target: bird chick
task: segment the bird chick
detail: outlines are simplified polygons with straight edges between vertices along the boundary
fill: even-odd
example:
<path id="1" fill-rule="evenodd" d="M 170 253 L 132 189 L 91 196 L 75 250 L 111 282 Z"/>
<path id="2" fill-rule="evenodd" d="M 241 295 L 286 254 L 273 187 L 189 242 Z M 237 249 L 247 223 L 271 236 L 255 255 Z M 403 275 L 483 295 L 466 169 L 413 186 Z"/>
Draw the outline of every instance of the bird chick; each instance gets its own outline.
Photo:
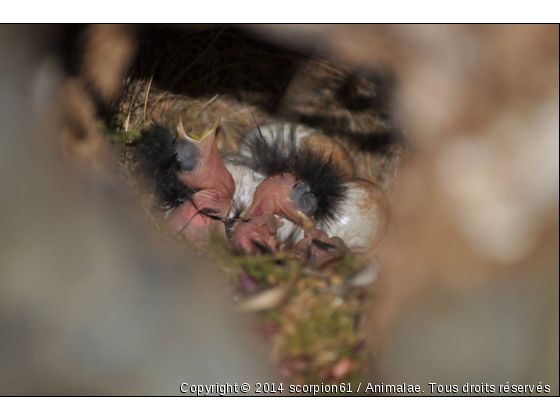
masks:
<path id="1" fill-rule="evenodd" d="M 354 178 L 354 167 L 350 155 L 339 143 L 306 126 L 281 123 L 266 125 L 250 132 L 243 141 L 238 156 L 226 157 L 226 166 L 234 174 L 238 188 L 234 197 L 231 216 L 251 221 L 233 226 L 231 236 L 234 246 L 243 252 L 256 253 L 264 247 L 273 251 L 278 243 L 297 244 L 294 253 L 304 248 L 303 243 L 315 245 L 313 241 L 303 239 L 312 237 L 311 229 L 317 226 L 321 232 L 312 234 L 330 238 L 339 237 L 344 244 L 352 249 L 361 250 L 375 246 L 383 235 L 387 218 L 385 194 L 376 185 L 368 181 Z"/>
<path id="2" fill-rule="evenodd" d="M 200 136 L 193 135 L 186 132 L 180 119 L 177 129 L 177 137 L 168 129 L 158 124 L 154 124 L 142 131 L 140 140 L 138 169 L 151 183 L 162 208 L 166 211 L 165 217 L 167 226 L 172 233 L 185 235 L 188 240 L 196 244 L 201 244 L 205 242 L 210 232 L 225 237 L 226 233 L 222 219 L 228 216 L 230 209 L 230 204 L 235 191 L 235 182 L 223 162 L 216 144 L 216 131 L 218 122 Z"/>
<path id="3" fill-rule="evenodd" d="M 231 237 L 234 246 L 241 251 L 251 253 L 261 252 L 263 246 L 274 250 L 277 244 L 279 230 L 283 224 L 282 219 L 302 229 L 315 228 L 315 223 L 324 224 L 334 217 L 345 195 L 345 181 L 348 177 L 348 159 L 341 159 L 343 149 L 325 137 L 325 148 L 318 147 L 319 142 L 306 141 L 302 131 L 296 132 L 299 126 L 280 123 L 265 126 L 249 133 L 241 144 L 239 155 L 227 158 L 228 167 L 241 177 L 240 182 L 245 183 L 244 196 L 236 195 L 233 200 L 240 218 L 251 221 L 233 226 Z M 251 170 L 243 176 L 242 165 Z M 337 160 L 347 163 L 341 165 Z"/>

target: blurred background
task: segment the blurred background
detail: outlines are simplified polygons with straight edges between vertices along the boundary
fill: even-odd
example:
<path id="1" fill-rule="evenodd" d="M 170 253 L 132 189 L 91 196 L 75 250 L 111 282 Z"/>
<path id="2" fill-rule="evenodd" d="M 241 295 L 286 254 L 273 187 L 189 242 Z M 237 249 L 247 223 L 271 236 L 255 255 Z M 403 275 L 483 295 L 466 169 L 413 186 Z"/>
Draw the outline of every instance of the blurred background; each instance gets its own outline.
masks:
<path id="1" fill-rule="evenodd" d="M 0 133 L 1 189 L 3 197 L 0 213 L 0 395 L 177 395 L 181 383 L 279 382 L 278 369 L 270 364 L 245 316 L 241 318 L 224 292 L 217 272 L 191 258 L 151 231 L 121 175 L 118 161 L 101 125 L 127 88 L 127 78 L 137 57 L 146 57 L 147 36 L 163 29 L 186 34 L 232 30 L 290 52 L 314 57 L 388 88 L 378 90 L 380 131 L 361 136 L 360 123 L 352 129 L 363 150 L 389 154 L 393 132 L 406 146 L 406 153 L 397 153 L 390 199 L 390 228 L 375 257 L 382 267 L 379 286 L 367 293 L 360 328 L 374 357 L 363 378 L 371 382 L 419 384 L 429 394 L 429 384 L 551 385 L 551 396 L 559 393 L 559 233 L 558 229 L 559 161 L 559 31 L 557 25 L 283 25 L 150 27 L 126 25 L 0 26 Z M 285 87 L 256 108 L 279 110 L 279 101 L 310 70 L 287 65 Z M 330 118 L 283 106 L 311 125 L 322 124 L 338 131 L 347 126 L 343 118 Z M 350 87 L 339 96 L 356 96 Z M 370 114 L 368 107 L 348 111 Z M 201 51 L 212 52 L 212 42 Z"/>

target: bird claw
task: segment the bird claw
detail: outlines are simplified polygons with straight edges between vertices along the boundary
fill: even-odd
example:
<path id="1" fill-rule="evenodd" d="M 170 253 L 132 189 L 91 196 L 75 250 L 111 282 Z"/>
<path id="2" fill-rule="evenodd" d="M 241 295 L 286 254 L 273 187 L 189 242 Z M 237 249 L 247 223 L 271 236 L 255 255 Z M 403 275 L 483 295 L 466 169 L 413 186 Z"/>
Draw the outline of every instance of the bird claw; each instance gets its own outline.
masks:
<path id="1" fill-rule="evenodd" d="M 282 224 L 274 215 L 267 213 L 252 219 L 244 223 L 238 225 L 234 230 L 232 238 L 232 242 L 234 246 L 238 251 L 249 254 L 271 253 L 275 252 L 277 244 L 276 232 Z"/>
<path id="2" fill-rule="evenodd" d="M 337 237 L 330 238 L 325 231 L 315 228 L 309 228 L 304 231 L 304 238 L 297 243 L 292 249 L 295 255 L 304 258 L 308 261 L 313 261 L 315 265 L 323 265 L 345 254 L 349 250 L 341 238 Z"/>

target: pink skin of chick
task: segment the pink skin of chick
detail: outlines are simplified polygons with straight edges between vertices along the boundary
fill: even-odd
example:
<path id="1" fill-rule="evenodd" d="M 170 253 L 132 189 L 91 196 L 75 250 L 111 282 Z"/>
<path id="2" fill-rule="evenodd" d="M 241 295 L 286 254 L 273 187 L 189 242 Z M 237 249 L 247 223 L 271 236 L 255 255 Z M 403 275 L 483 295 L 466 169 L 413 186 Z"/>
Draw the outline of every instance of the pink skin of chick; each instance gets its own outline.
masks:
<path id="1" fill-rule="evenodd" d="M 313 221 L 300 211 L 292 198 L 292 190 L 299 182 L 292 173 L 284 173 L 269 177 L 259 184 L 255 191 L 251 205 L 239 217 L 249 221 L 245 223 L 239 221 L 234 228 L 231 242 L 238 251 L 250 254 L 263 252 L 260 248 L 255 242 L 273 252 L 277 246 L 276 231 L 283 224 L 276 216 L 287 219 L 305 228 L 314 227 Z"/>
<path id="2" fill-rule="evenodd" d="M 171 213 L 166 222 L 170 231 L 177 234 L 182 233 L 190 241 L 198 245 L 204 244 L 210 233 L 216 234 L 225 238 L 226 234 L 224 224 L 221 220 L 216 220 L 197 212 L 203 209 L 211 209 L 215 211 L 214 216 L 225 217 L 229 214 L 231 201 L 235 190 L 235 184 L 231 175 L 225 166 L 216 144 L 216 130 L 218 122 L 209 130 L 199 137 L 187 134 L 180 120 L 177 130 L 180 137 L 178 141 L 188 141 L 195 145 L 197 153 L 197 163 L 193 170 L 181 172 L 177 174 L 179 178 L 186 186 L 198 190 L 193 196 L 192 201 L 187 201 Z"/>

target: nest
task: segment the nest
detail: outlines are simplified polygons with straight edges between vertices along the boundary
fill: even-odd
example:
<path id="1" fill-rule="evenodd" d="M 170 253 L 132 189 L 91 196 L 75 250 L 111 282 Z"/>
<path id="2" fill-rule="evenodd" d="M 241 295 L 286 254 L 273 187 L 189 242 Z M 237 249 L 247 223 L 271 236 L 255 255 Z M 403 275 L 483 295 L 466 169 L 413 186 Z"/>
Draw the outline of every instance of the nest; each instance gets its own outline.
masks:
<path id="1" fill-rule="evenodd" d="M 406 147 L 392 117 L 390 97 L 393 83 L 386 75 L 375 74 L 357 75 L 344 66 L 314 55 L 281 47 L 230 27 L 213 28 L 193 32 L 182 27 L 164 26 L 146 26 L 141 31 L 140 52 L 125 81 L 125 89 L 111 127 L 118 145 L 122 147 L 124 172 L 130 175 L 130 166 L 134 164 L 134 149 L 140 130 L 152 120 L 175 128 L 180 117 L 189 133 L 202 133 L 220 118 L 218 144 L 221 152 L 235 152 L 243 133 L 261 124 L 278 121 L 298 122 L 319 130 L 342 144 L 354 161 L 356 176 L 377 183 L 390 198 L 398 189 L 398 176 L 406 158 Z M 284 260 L 283 254 L 254 257 L 234 255 L 226 244 L 211 244 L 211 255 L 217 260 L 231 285 L 234 299 L 251 298 L 256 294 L 269 293 L 268 302 L 258 308 L 257 327 L 263 334 L 273 362 L 294 382 L 314 382 L 348 380 L 365 371 L 369 355 L 364 352 L 363 339 L 359 329 L 364 289 L 351 286 L 353 280 L 372 260 L 352 253 L 327 267 L 316 269 L 302 268 Z M 159 218 L 154 216 L 150 194 L 138 188 L 144 206 L 157 225 Z"/>

